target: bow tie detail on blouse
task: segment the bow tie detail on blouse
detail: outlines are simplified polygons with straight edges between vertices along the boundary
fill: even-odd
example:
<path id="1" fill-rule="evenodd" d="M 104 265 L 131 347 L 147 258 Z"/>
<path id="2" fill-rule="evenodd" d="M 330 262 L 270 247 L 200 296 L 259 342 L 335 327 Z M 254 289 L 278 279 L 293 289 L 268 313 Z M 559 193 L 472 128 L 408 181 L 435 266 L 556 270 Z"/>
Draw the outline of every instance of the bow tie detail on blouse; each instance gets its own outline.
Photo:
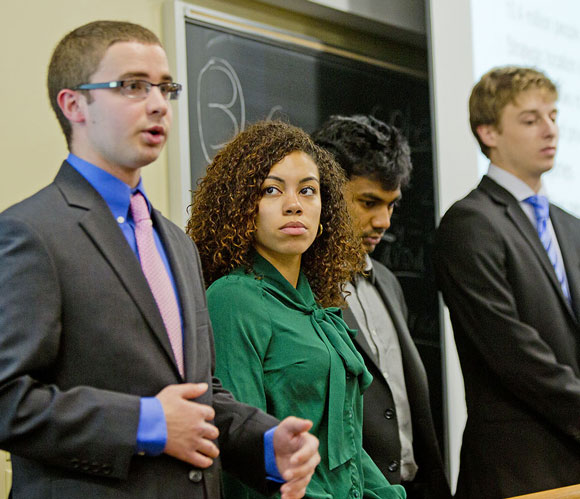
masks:
<path id="1" fill-rule="evenodd" d="M 255 253 L 253 271 L 258 279 L 264 279 L 262 288 L 288 307 L 299 311 L 309 316 L 314 329 L 321 340 L 326 346 L 330 355 L 330 367 L 329 378 L 333 380 L 329 385 L 327 405 L 328 409 L 328 449 L 329 469 L 334 469 L 350 460 L 358 451 L 353 444 L 353 440 L 346 426 L 354 424 L 353 417 L 352 396 L 347 399 L 347 394 L 355 392 L 360 397 L 372 381 L 372 376 L 366 367 L 363 359 L 353 343 L 354 331 L 349 329 L 343 319 L 341 310 L 335 307 L 321 308 L 316 302 L 308 281 L 301 272 L 295 289 L 272 265 L 259 255 Z M 269 280 L 275 281 L 270 285 Z M 354 384 L 358 383 L 358 390 Z"/>
<path id="2" fill-rule="evenodd" d="M 330 384 L 328 399 L 329 416 L 328 441 L 329 466 L 331 470 L 343 464 L 353 457 L 354 450 L 349 443 L 343 441 L 348 433 L 344 427 L 353 416 L 352 409 L 345 404 L 346 400 L 347 380 L 353 378 L 358 381 L 361 395 L 372 382 L 372 376 L 365 366 L 364 361 L 352 341 L 350 331 L 342 318 L 342 314 L 339 308 L 316 308 L 303 311 L 310 315 L 313 326 L 323 341 L 327 340 L 342 359 L 343 366 L 339 365 L 336 356 L 331 356 L 330 371 L 330 377 L 338 382 Z M 344 367 L 346 371 L 346 377 L 340 373 Z"/>

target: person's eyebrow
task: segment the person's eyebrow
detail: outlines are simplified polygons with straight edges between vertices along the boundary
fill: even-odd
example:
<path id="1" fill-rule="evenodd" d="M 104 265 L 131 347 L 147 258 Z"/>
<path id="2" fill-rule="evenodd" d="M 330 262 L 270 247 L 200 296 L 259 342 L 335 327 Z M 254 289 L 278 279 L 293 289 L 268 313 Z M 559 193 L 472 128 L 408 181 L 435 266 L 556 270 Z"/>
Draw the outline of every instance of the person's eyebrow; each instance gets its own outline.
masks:
<path id="1" fill-rule="evenodd" d="M 310 181 L 314 181 L 318 183 L 319 183 L 319 179 L 317 177 L 313 176 L 308 176 L 310 177 L 306 177 L 300 180 L 299 183 L 305 183 Z"/>
<path id="2" fill-rule="evenodd" d="M 265 180 L 274 180 L 279 182 L 283 184 L 287 183 L 286 182 L 285 180 L 279 177 L 272 175 L 268 175 Z M 304 178 L 299 181 L 299 183 L 304 183 L 310 181 L 314 181 L 318 183 L 319 183 L 319 179 L 313 176 L 309 176 Z"/>
<path id="3" fill-rule="evenodd" d="M 285 180 L 279 177 L 272 175 L 268 175 L 265 180 L 274 180 L 285 184 Z"/>
<path id="4" fill-rule="evenodd" d="M 359 197 L 362 197 L 367 198 L 375 201 L 379 201 L 383 202 L 384 200 L 383 198 L 372 193 L 366 192 L 362 192 Z M 399 200 L 403 197 L 402 196 L 401 194 L 394 199 L 390 202 Z"/>
<path id="5" fill-rule="evenodd" d="M 145 72 L 127 72 L 122 74 L 119 78 L 119 80 L 134 79 L 144 79 L 148 80 L 151 76 Z M 166 74 L 161 77 L 161 81 L 168 82 L 174 81 L 170 74 Z"/>
<path id="6" fill-rule="evenodd" d="M 541 114 L 540 110 L 538 109 L 532 108 L 534 109 L 528 109 L 522 110 L 519 114 L 519 116 L 521 116 L 525 114 Z M 553 114 L 558 113 L 558 109 L 554 107 L 547 113 L 549 114 Z"/>

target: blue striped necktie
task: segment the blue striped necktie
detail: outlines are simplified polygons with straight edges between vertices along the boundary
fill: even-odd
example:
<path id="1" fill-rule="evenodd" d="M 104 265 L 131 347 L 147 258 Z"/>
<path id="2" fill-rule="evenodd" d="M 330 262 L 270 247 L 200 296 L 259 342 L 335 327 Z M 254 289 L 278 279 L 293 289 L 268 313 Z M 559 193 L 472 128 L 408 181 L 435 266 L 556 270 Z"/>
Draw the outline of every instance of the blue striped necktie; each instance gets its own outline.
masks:
<path id="1" fill-rule="evenodd" d="M 546 251 L 554 269 L 558 280 L 565 296 L 570 302 L 570 294 L 566 274 L 564 268 L 563 263 L 559 257 L 555 244 L 548 226 L 549 214 L 549 201 L 545 196 L 533 195 L 523 200 L 533 207 L 536 220 L 536 228 L 540 239 Z"/>

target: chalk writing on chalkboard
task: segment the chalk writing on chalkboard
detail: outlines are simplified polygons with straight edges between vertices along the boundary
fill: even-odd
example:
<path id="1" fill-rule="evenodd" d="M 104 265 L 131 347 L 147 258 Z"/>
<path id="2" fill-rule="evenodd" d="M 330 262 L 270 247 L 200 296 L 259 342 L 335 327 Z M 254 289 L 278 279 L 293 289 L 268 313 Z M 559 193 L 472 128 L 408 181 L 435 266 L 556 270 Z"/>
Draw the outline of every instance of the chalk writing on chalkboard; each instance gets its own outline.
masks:
<path id="1" fill-rule="evenodd" d="M 217 151 L 224 147 L 225 142 L 214 143 L 211 139 L 211 134 L 204 130 L 204 124 L 208 126 L 209 120 L 217 118 L 206 111 L 214 110 L 225 115 L 229 121 L 229 136 L 233 136 L 245 129 L 246 117 L 246 106 L 242 84 L 233 66 L 226 59 L 211 57 L 199 73 L 197 80 L 196 106 L 198 135 L 205 161 L 209 163 Z M 207 88 L 215 88 L 219 81 L 219 74 L 226 76 L 225 92 L 219 101 L 207 99 L 216 99 Z M 270 120 L 284 117 L 283 113 L 284 107 L 280 104 L 275 104 L 270 109 L 265 119 Z M 219 72 L 217 78 L 214 72 Z"/>
<path id="2" fill-rule="evenodd" d="M 221 143 L 215 144 L 210 142 L 206 142 L 206 136 L 204 133 L 204 122 L 212 118 L 205 113 L 203 109 L 215 109 L 226 115 L 230 120 L 233 131 L 232 135 L 236 135 L 245 128 L 245 101 L 242 86 L 239 78 L 235 70 L 229 62 L 225 59 L 211 57 L 203 67 L 199 73 L 197 80 L 197 93 L 196 97 L 197 123 L 200 144 L 202 148 L 205 160 L 209 163 L 217 151 L 223 147 L 225 143 Z M 210 92 L 203 92 L 204 87 L 213 85 L 211 76 L 213 71 L 217 71 L 226 76 L 229 83 L 229 88 L 230 94 L 224 103 L 223 101 L 218 102 L 210 101 L 205 103 L 205 96 L 210 95 Z"/>

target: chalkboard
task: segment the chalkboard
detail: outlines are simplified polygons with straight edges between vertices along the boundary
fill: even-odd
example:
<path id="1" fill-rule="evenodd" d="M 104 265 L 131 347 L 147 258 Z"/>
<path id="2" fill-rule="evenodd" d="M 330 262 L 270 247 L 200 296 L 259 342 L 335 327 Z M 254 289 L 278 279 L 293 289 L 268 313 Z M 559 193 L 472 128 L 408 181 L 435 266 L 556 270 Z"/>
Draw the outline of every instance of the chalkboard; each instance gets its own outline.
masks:
<path id="1" fill-rule="evenodd" d="M 191 172 L 193 189 L 213 156 L 231 137 L 251 123 L 263 119 L 282 118 L 311 133 L 332 114 L 370 114 L 388 123 L 398 126 L 409 140 L 414 168 L 411 187 L 403 193 L 403 200 L 394 213 L 392 228 L 372 255 L 394 271 L 402 284 L 408 304 L 410 329 L 428 371 L 434 412 L 438 434 L 442 436 L 442 398 L 439 306 L 429 258 L 435 223 L 435 214 L 429 96 L 428 84 L 426 79 L 370 63 L 270 37 L 188 19 L 186 23 L 186 36 Z"/>

